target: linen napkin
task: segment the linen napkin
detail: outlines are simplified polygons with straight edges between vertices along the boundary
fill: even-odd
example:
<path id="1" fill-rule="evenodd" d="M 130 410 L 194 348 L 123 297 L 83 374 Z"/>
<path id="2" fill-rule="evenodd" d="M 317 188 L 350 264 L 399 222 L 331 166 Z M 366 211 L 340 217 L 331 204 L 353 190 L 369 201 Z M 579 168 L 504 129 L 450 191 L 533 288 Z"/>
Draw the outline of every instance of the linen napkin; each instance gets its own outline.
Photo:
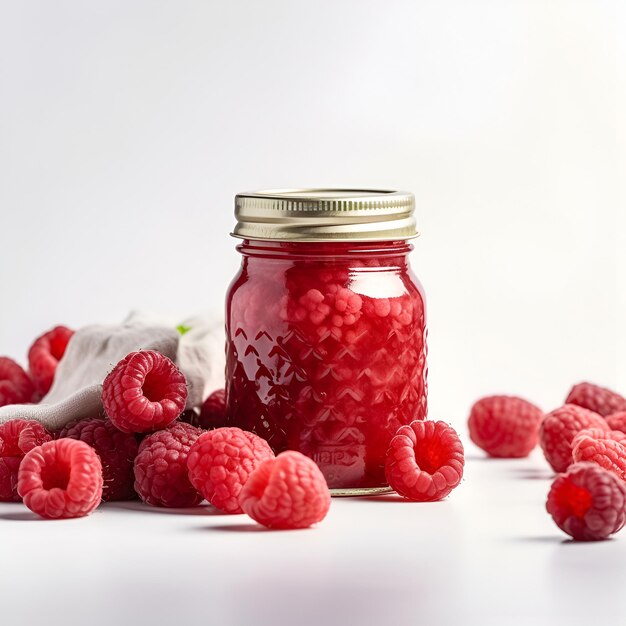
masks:
<path id="1" fill-rule="evenodd" d="M 149 313 L 133 312 L 121 325 L 113 326 L 95 325 L 82 328 L 73 335 L 57 368 L 52 388 L 39 404 L 8 405 L 0 408 L 0 424 L 15 418 L 36 420 L 50 430 L 58 430 L 73 420 L 96 416 L 102 411 L 101 397 L 102 383 L 110 370 L 130 352 L 143 349 L 159 351 L 176 363 L 186 376 L 189 386 L 187 408 L 199 406 L 209 393 L 224 386 L 224 338 L 223 321 L 216 315 L 203 315 L 187 319 L 180 323 Z"/>

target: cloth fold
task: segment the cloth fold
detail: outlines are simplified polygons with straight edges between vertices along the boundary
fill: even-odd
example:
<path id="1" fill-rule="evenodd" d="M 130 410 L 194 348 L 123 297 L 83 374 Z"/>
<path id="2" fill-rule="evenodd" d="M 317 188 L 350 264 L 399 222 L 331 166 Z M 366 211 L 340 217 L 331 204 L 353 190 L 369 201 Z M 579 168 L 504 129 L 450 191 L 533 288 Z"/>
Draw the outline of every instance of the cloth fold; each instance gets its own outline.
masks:
<path id="1" fill-rule="evenodd" d="M 72 337 L 58 366 L 52 388 L 39 404 L 9 405 L 0 408 L 0 424 L 15 418 L 36 420 L 50 430 L 58 430 L 71 421 L 97 415 L 102 409 L 101 401 L 102 383 L 110 370 L 130 352 L 141 350 L 156 350 L 173 360 L 186 376 L 189 386 L 188 408 L 199 406 L 212 391 L 224 386 L 224 332 L 222 320 L 217 316 L 208 314 L 187 319 L 178 324 L 153 314 L 134 312 L 119 326 L 93 325 L 79 329 Z"/>

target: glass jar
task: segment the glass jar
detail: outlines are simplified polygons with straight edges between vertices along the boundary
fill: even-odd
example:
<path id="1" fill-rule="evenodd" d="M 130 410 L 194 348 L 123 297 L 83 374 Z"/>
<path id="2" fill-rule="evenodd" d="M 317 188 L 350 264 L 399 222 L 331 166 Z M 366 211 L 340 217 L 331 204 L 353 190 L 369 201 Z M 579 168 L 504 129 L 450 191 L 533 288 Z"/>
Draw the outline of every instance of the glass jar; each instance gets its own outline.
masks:
<path id="1" fill-rule="evenodd" d="M 316 461 L 336 495 L 386 490 L 384 463 L 388 443 L 400 425 L 427 417 L 426 321 L 423 289 L 409 266 L 410 238 L 416 236 L 411 193 L 352 190 L 298 190 L 239 194 L 236 201 L 237 226 L 234 235 L 243 239 L 238 248 L 243 257 L 241 269 L 231 284 L 226 303 L 228 424 L 253 431 L 267 440 L 276 452 L 288 449 L 299 450 Z"/>

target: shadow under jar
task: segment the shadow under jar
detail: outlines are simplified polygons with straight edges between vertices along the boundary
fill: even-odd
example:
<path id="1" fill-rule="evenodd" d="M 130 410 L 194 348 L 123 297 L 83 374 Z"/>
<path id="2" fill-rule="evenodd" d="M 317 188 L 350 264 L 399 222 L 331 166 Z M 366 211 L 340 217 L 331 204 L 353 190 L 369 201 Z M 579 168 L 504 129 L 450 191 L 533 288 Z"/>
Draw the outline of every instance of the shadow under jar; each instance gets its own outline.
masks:
<path id="1" fill-rule="evenodd" d="M 242 267 L 230 286 L 226 303 L 228 424 L 252 431 L 266 439 L 277 453 L 287 449 L 297 450 L 317 461 L 334 495 L 374 493 L 387 489 L 384 471 L 385 454 L 390 440 L 401 425 L 427 416 L 426 320 L 423 289 L 409 266 L 410 239 L 416 236 L 413 195 L 405 192 L 358 190 L 287 190 L 239 194 L 236 199 L 236 236 L 244 240 L 237 248 L 243 256 Z"/>

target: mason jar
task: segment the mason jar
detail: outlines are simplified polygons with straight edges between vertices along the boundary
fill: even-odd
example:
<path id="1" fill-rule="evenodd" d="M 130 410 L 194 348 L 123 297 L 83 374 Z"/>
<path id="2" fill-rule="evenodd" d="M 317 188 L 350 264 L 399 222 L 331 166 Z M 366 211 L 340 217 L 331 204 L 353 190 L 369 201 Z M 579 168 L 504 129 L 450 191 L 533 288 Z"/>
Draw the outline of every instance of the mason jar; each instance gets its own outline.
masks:
<path id="1" fill-rule="evenodd" d="M 423 288 L 409 265 L 410 240 L 417 236 L 413 194 L 396 191 L 327 189 L 261 191 L 236 195 L 236 224 L 233 235 L 243 241 L 237 246 L 243 262 L 229 289 L 226 304 L 227 363 L 227 424 L 252 431 L 267 440 L 276 453 L 288 449 L 300 451 L 317 462 L 334 494 L 343 495 L 378 492 L 387 489 L 384 466 L 388 443 L 400 426 L 427 417 L 426 317 Z"/>

